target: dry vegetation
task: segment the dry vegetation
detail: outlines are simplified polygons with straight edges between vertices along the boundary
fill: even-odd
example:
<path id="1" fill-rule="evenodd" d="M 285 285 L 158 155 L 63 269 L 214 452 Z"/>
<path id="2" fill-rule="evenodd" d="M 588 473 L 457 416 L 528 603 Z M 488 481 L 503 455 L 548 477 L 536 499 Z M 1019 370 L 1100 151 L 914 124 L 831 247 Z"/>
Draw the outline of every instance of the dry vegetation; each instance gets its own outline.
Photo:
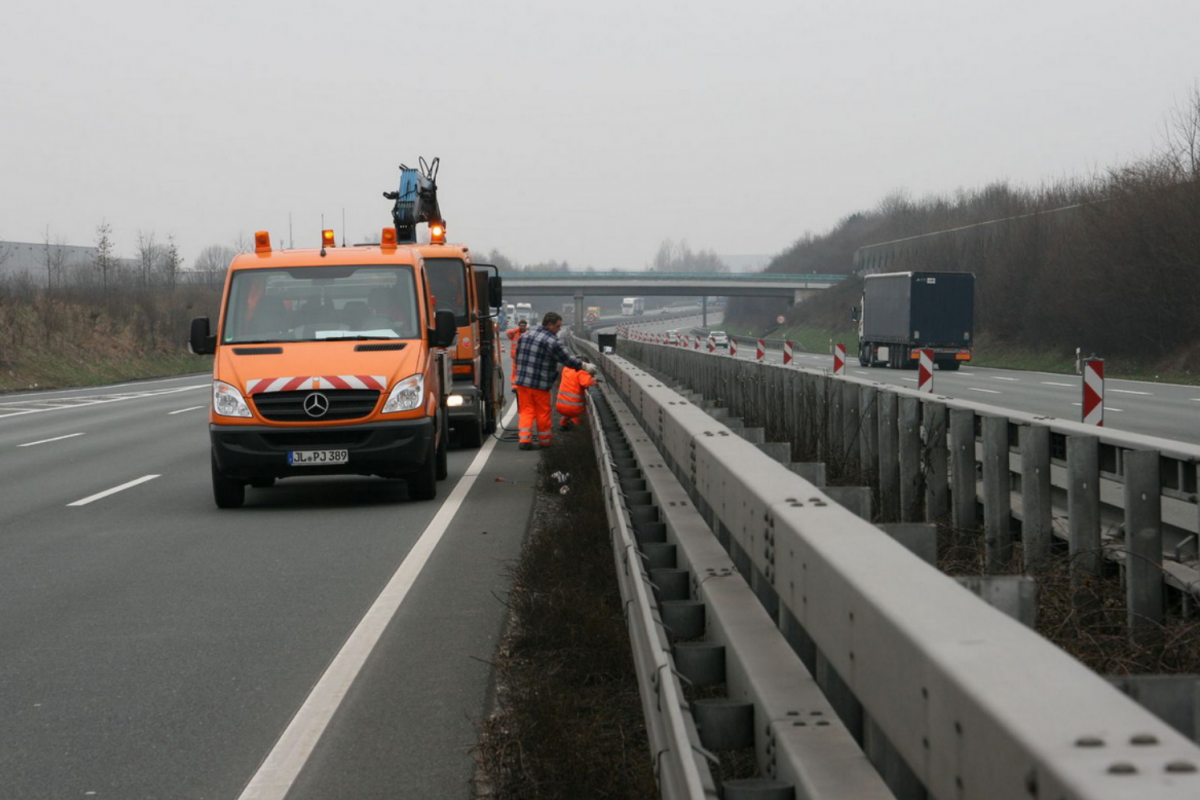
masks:
<path id="1" fill-rule="evenodd" d="M 94 385 L 116 381 L 204 371 L 210 367 L 209 359 L 191 356 L 186 347 L 191 317 L 216 314 L 218 290 L 205 287 L 112 288 L 107 292 L 95 287 L 59 287 L 51 292 L 26 280 L 10 279 L 0 283 L 0 377 L 0 391 Z"/>
<path id="2" fill-rule="evenodd" d="M 511 611 L 510 631 L 496 654 L 498 709 L 484 724 L 477 754 L 481 770 L 475 794 L 500 800 L 579 797 L 600 798 L 643 798 L 657 796 L 626 626 L 619 596 L 594 450 L 587 427 L 556 435 L 556 446 L 543 453 L 540 465 L 541 481 L 534 522 L 519 563 L 513 567 L 513 587 L 507 601 Z M 569 492 L 563 496 L 550 476 L 556 471 L 570 472 Z"/>

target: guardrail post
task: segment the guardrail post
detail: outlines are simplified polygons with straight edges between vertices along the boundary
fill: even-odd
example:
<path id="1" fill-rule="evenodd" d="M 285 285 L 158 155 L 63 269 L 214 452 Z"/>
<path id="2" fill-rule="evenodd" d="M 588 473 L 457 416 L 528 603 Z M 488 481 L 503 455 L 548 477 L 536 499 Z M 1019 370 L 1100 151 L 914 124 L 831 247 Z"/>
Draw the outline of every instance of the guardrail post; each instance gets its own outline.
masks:
<path id="1" fill-rule="evenodd" d="M 913 397 L 900 397 L 899 402 L 899 437 L 898 446 L 900 477 L 900 521 L 910 522 L 919 520 L 922 496 L 921 449 L 920 425 L 921 421 L 921 401 Z"/>
<path id="2" fill-rule="evenodd" d="M 1050 430 L 1045 426 L 1027 425 L 1021 427 L 1020 440 L 1022 473 L 1021 477 L 1022 533 L 1025 572 L 1032 573 L 1045 568 L 1049 562 L 1052 536 L 1051 519 Z"/>
<path id="3" fill-rule="evenodd" d="M 959 530 L 973 529 L 977 523 L 975 413 L 968 409 L 950 409 L 950 426 L 952 486 L 952 526 Z"/>
<path id="4" fill-rule="evenodd" d="M 844 412 L 843 394 L 841 387 L 841 382 L 833 378 L 826 378 L 825 385 L 828 398 L 827 417 L 827 433 L 829 444 L 828 455 L 825 459 L 838 475 L 845 475 L 845 460 L 846 444 L 844 436 L 845 432 L 843 424 Z"/>
<path id="5" fill-rule="evenodd" d="M 988 572 L 1001 572 L 1007 569 L 1011 560 L 1013 544 L 1011 526 L 1010 474 L 1008 420 L 1003 417 L 986 416 L 982 418 L 983 428 L 983 482 L 986 561 Z"/>
<path id="6" fill-rule="evenodd" d="M 864 482 L 869 486 L 874 485 L 878 470 L 879 446 L 879 436 L 877 406 L 878 390 L 873 386 L 860 386 L 859 404 L 860 408 L 860 461 L 864 475 Z"/>
<path id="7" fill-rule="evenodd" d="M 925 468 L 925 520 L 930 522 L 944 519 L 949 513 L 948 461 L 949 457 L 947 441 L 947 410 L 944 404 L 929 402 L 923 404 Z"/>
<path id="8" fill-rule="evenodd" d="M 1127 617 L 1131 640 L 1148 645 L 1160 640 L 1164 616 L 1163 606 L 1160 454 L 1156 451 L 1131 451 L 1124 451 L 1124 493 L 1127 552 L 1126 565 Z"/>
<path id="9" fill-rule="evenodd" d="M 1099 438 L 1091 436 L 1067 436 L 1069 550 L 1071 585 L 1077 609 L 1089 604 L 1083 598 L 1079 591 L 1089 578 L 1100 575 L 1103 558 L 1101 546 L 1100 505 Z"/>
<path id="10" fill-rule="evenodd" d="M 900 484 L 898 398 L 896 393 L 884 390 L 878 394 L 879 424 L 878 432 L 880 505 L 881 519 L 885 521 L 898 521 L 900 517 Z"/>
<path id="11" fill-rule="evenodd" d="M 860 416 L 859 386 L 848 381 L 842 383 L 841 388 L 843 407 L 843 441 L 846 473 L 856 475 L 862 470 L 859 456 L 861 423 Z"/>

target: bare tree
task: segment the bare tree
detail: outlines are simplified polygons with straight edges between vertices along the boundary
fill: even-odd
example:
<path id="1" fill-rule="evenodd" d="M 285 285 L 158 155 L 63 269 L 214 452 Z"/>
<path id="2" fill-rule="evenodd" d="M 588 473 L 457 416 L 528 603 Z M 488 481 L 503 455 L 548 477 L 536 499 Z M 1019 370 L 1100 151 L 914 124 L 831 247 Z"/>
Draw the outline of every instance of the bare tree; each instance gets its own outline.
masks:
<path id="1" fill-rule="evenodd" d="M 47 274 L 47 290 L 53 292 L 56 285 L 62 286 L 67 258 L 64 241 L 61 236 L 52 243 L 49 225 L 44 231 L 43 246 L 44 244 L 43 261 Z"/>
<path id="2" fill-rule="evenodd" d="M 150 285 L 151 277 L 164 255 L 162 246 L 157 243 L 154 232 L 137 231 L 137 259 L 140 276 L 141 285 L 145 287 Z"/>
<path id="3" fill-rule="evenodd" d="M 178 274 L 182 266 L 183 260 L 178 250 L 174 235 L 170 234 L 168 238 L 168 243 L 159 260 L 159 268 L 171 292 L 175 290 Z"/>
<path id="4" fill-rule="evenodd" d="M 1178 105 L 1168 115 L 1164 137 L 1165 143 L 1163 157 L 1177 179 L 1190 180 L 1200 179 L 1200 83 L 1193 85 L 1183 105 Z"/>
<path id="5" fill-rule="evenodd" d="M 117 263 L 114 251 L 114 245 L 111 238 L 112 232 L 111 225 L 103 221 L 96 229 L 96 253 L 94 261 L 94 268 L 101 278 L 101 284 L 104 294 L 108 292 L 110 277 L 115 277 Z"/>

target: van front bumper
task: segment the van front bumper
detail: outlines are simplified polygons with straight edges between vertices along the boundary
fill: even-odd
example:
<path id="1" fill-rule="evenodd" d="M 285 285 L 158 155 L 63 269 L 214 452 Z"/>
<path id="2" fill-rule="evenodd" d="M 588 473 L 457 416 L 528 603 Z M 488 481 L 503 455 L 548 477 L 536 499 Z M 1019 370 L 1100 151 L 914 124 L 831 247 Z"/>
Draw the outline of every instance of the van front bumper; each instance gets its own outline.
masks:
<path id="1" fill-rule="evenodd" d="M 209 424 L 212 450 L 218 470 L 227 478 L 250 481 L 262 478 L 278 478 L 306 475 L 377 475 L 390 478 L 406 476 L 416 471 L 433 452 L 435 437 L 433 420 L 426 418 L 307 429 L 260 426 L 233 426 Z M 349 454 L 345 464 L 316 464 L 309 466 L 293 466 L 289 461 L 289 454 L 296 451 L 343 451 Z"/>

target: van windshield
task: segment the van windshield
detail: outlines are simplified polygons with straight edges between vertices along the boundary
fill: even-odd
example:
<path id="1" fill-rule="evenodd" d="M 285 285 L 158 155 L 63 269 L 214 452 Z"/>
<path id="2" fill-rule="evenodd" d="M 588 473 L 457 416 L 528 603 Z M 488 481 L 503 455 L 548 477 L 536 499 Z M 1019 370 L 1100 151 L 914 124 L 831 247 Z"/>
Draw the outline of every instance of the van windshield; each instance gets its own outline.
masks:
<path id="1" fill-rule="evenodd" d="M 317 341 L 342 338 L 417 338 L 419 329 L 414 274 L 409 266 L 356 266 L 349 265 L 246 270 L 235 272 L 229 292 L 222 332 L 222 343 Z"/>

